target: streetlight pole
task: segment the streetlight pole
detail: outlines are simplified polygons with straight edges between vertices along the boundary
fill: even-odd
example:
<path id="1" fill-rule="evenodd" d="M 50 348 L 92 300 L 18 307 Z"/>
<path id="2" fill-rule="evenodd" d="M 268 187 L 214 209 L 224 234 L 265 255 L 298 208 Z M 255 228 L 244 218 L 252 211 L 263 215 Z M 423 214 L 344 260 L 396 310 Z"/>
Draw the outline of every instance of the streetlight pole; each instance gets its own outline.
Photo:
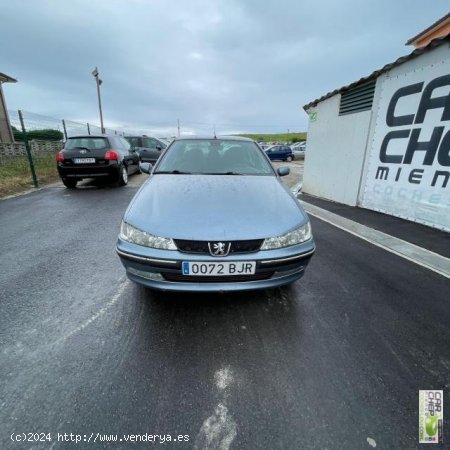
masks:
<path id="1" fill-rule="evenodd" d="M 98 97 L 98 101 L 100 117 L 101 129 L 101 133 L 104 134 L 105 130 L 103 122 L 103 118 L 101 101 L 100 88 L 101 83 L 102 85 L 102 81 L 103 80 L 99 79 L 99 74 L 98 69 L 96 66 L 94 70 L 92 73 L 96 80 L 97 92 Z"/>

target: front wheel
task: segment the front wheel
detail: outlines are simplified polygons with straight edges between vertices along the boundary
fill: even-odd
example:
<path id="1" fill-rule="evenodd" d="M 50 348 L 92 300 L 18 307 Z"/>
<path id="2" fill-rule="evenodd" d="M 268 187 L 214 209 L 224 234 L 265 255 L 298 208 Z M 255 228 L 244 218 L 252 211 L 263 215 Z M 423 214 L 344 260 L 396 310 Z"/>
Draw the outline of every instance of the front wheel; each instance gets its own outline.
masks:
<path id="1" fill-rule="evenodd" d="M 119 171 L 119 175 L 118 182 L 117 181 L 118 186 L 125 186 L 128 182 L 128 174 L 127 167 L 124 165 L 122 165 Z"/>
<path id="2" fill-rule="evenodd" d="M 74 179 L 62 179 L 62 181 L 65 186 L 70 189 L 74 189 L 76 187 L 77 183 L 78 180 Z"/>
<path id="3" fill-rule="evenodd" d="M 292 156 L 288 156 L 286 159 L 286 161 L 291 162 L 293 160 Z"/>

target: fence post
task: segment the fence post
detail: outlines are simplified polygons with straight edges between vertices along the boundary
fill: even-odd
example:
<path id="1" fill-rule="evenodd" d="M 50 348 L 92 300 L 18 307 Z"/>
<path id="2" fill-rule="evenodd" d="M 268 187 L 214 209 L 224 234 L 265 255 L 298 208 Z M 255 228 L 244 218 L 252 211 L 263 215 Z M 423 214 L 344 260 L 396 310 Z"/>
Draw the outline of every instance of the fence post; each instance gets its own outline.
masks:
<path id="1" fill-rule="evenodd" d="M 67 134 L 65 121 L 66 120 L 62 119 L 62 123 L 64 132 L 65 140 L 67 140 Z"/>
<path id="2" fill-rule="evenodd" d="M 28 159 L 32 176 L 34 187 L 36 188 L 38 187 L 38 183 L 35 171 L 35 169 L 30 147 L 27 136 L 23 118 L 22 111 L 18 109 L 18 113 L 22 129 L 24 142 Z"/>
<path id="3" fill-rule="evenodd" d="M 92 134 L 90 132 L 90 127 L 89 123 L 87 123 L 87 127 L 88 135 Z"/>

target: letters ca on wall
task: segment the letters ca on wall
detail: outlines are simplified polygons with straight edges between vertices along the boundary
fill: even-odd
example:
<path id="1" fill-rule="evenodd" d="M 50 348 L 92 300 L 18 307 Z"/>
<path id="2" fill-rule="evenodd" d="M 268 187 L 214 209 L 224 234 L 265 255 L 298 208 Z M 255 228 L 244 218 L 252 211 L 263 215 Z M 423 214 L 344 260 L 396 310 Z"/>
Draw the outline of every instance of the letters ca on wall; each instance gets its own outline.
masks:
<path id="1" fill-rule="evenodd" d="M 368 166 L 362 199 L 362 206 L 426 224 L 450 232 L 450 58 L 430 66 L 422 67 L 395 77 L 386 76 L 381 83 L 381 92 L 378 110 L 373 112 L 376 116 L 376 124 L 368 161 Z"/>

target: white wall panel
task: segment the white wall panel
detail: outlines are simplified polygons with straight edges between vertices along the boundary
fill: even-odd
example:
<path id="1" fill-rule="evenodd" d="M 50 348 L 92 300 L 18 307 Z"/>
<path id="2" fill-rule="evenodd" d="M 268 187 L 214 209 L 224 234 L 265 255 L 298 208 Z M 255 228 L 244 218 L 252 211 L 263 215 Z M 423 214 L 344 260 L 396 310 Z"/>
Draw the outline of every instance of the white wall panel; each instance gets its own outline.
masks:
<path id="1" fill-rule="evenodd" d="M 371 115 L 371 111 L 367 111 L 340 116 L 338 116 L 340 95 L 336 95 L 318 104 L 312 111 L 317 113 L 316 121 L 309 121 L 308 135 L 303 184 L 303 192 L 319 197 L 350 205 L 356 205 L 364 158 Z"/>

